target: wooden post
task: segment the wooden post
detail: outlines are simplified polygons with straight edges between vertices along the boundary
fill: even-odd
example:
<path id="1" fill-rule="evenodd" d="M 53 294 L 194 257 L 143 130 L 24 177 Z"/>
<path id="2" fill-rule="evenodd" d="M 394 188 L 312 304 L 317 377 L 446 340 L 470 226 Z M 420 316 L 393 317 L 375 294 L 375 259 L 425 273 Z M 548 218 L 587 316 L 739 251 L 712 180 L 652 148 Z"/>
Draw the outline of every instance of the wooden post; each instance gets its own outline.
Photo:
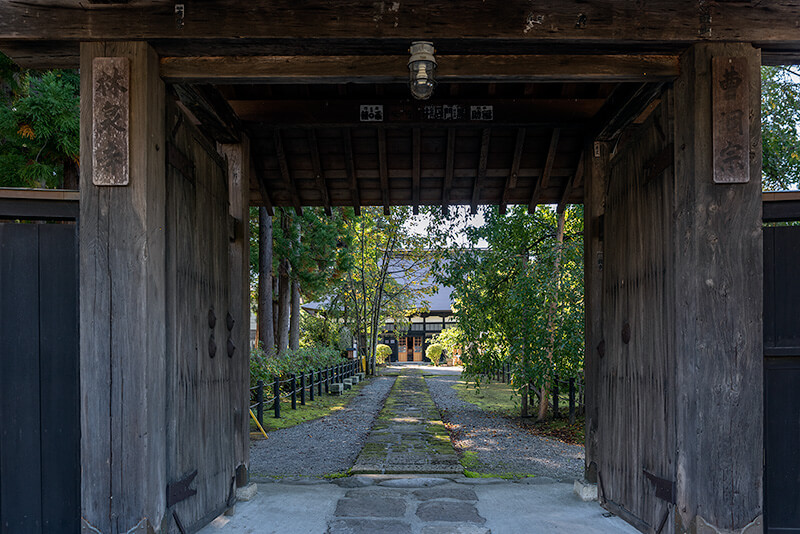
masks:
<path id="1" fill-rule="evenodd" d="M 675 190 L 676 197 L 675 240 L 675 330 L 677 409 L 676 434 L 677 462 L 676 498 L 679 530 L 699 531 L 709 524 L 715 529 L 739 532 L 752 522 L 761 520 L 763 487 L 762 390 L 763 329 L 762 318 L 763 283 L 761 197 L 760 51 L 747 44 L 696 44 L 681 58 L 681 75 L 675 84 Z M 743 58 L 742 78 L 749 105 L 749 173 L 748 183 L 714 183 L 713 151 L 712 86 L 726 82 L 712 77 L 712 59 L 716 58 Z"/>
<path id="2" fill-rule="evenodd" d="M 275 400 L 274 401 L 274 418 L 280 418 L 280 377 L 276 377 L 274 382 L 273 391 Z"/>
<path id="3" fill-rule="evenodd" d="M 81 121 L 80 284 L 81 468 L 82 528 L 86 531 L 106 533 L 141 533 L 159 529 L 166 512 L 166 320 L 165 203 L 165 86 L 159 76 L 159 59 L 151 47 L 145 42 L 82 43 L 81 48 Z M 129 103 L 129 177 L 127 186 L 96 186 L 93 182 L 93 59 L 104 57 L 126 58 L 130 70 L 129 85 L 123 94 Z"/>
<path id="4" fill-rule="evenodd" d="M 598 439 L 599 410 L 602 403 L 599 382 L 603 350 L 603 244 L 602 237 L 603 227 L 604 201 L 608 168 L 608 148 L 606 143 L 588 143 L 583 152 L 592 156 L 584 159 L 585 168 L 583 174 L 586 178 L 584 185 L 584 236 L 585 334 L 584 372 L 585 380 L 585 477 L 588 482 L 597 483 Z"/>
<path id="5" fill-rule="evenodd" d="M 234 232 L 228 247 L 228 258 L 230 278 L 230 297 L 229 308 L 226 314 L 227 330 L 229 336 L 227 345 L 234 347 L 231 364 L 234 368 L 230 392 L 234 409 L 234 426 L 236 450 L 236 462 L 238 466 L 249 466 L 249 431 L 248 400 L 243 393 L 248 391 L 249 379 L 250 313 L 249 191 L 251 164 L 249 139 L 243 135 L 241 143 L 219 145 L 220 152 L 226 156 L 228 167 L 228 194 L 229 214 L 234 224 Z"/>

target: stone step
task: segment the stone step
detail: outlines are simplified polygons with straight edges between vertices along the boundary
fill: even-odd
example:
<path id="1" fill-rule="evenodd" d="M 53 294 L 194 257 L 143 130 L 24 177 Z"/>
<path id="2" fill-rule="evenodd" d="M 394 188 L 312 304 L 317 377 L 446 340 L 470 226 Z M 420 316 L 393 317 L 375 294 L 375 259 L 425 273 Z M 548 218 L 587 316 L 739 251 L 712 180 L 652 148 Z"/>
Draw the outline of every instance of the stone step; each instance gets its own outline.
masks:
<path id="1" fill-rule="evenodd" d="M 344 391 L 344 384 L 340 383 L 331 383 L 329 386 L 329 391 L 331 395 L 338 394 L 342 394 Z"/>

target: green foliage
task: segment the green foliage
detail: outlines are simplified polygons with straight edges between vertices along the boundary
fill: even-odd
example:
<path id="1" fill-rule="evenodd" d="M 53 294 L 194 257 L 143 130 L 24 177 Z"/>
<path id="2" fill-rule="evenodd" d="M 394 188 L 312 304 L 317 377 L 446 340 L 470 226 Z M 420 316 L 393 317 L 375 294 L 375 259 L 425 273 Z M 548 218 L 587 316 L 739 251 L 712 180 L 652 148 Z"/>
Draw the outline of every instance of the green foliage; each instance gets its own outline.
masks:
<path id="1" fill-rule="evenodd" d="M 376 344 L 376 362 L 379 364 L 384 364 L 392 353 L 392 349 L 388 345 L 382 344 Z"/>
<path id="2" fill-rule="evenodd" d="M 379 333 L 387 318 L 394 318 L 397 331 L 403 331 L 408 316 L 425 308 L 418 304 L 434 291 L 432 268 L 436 254 L 429 251 L 431 238 L 408 232 L 405 226 L 411 215 L 411 210 L 406 207 L 393 208 L 390 215 L 385 215 L 380 208 L 363 208 L 361 217 L 347 215 L 344 222 L 345 234 L 348 240 L 345 246 L 350 259 L 350 267 L 339 284 L 330 287 L 327 300 L 323 305 L 325 313 L 346 325 L 356 334 L 362 354 L 372 357 L 375 353 Z"/>
<path id="3" fill-rule="evenodd" d="M 0 187 L 58 187 L 62 185 L 65 165 L 77 165 L 79 158 L 79 138 L 80 120 L 79 97 L 79 76 L 76 71 L 52 71 L 37 73 L 17 70 L 6 56 L 0 55 Z"/>
<path id="4" fill-rule="evenodd" d="M 793 66 L 763 66 L 761 69 L 762 83 L 761 116 L 762 126 L 763 161 L 762 172 L 764 190 L 783 190 L 797 188 L 800 183 L 800 135 L 798 131 L 800 119 L 800 72 Z"/>
<path id="5" fill-rule="evenodd" d="M 452 251 L 448 262 L 442 268 L 441 282 L 452 287 L 458 329 L 443 332 L 437 340 L 448 348 L 457 344 L 461 346 L 466 375 L 475 378 L 490 373 L 505 362 L 510 363 L 514 386 L 521 387 L 529 382 L 541 387 L 557 375 L 563 378 L 582 374 L 583 338 L 583 286 L 582 207 L 571 207 L 565 214 L 565 242 L 559 246 L 556 241 L 556 213 L 548 207 L 539 207 L 534 214 L 528 214 L 525 206 L 518 206 L 501 216 L 495 207 L 484 210 L 485 225 L 467 230 L 470 247 Z M 488 246 L 484 249 L 477 246 L 485 242 Z"/>
<path id="6" fill-rule="evenodd" d="M 433 366 L 438 366 L 443 350 L 443 346 L 438 343 L 429 344 L 426 350 L 426 356 L 431 362 Z"/>
<path id="7" fill-rule="evenodd" d="M 274 381 L 275 377 L 284 377 L 306 371 L 316 370 L 343 363 L 347 361 L 342 357 L 340 352 L 330 347 L 320 346 L 301 347 L 295 351 L 287 350 L 277 355 L 267 355 L 261 347 L 251 350 L 250 361 L 250 374 L 251 386 L 254 386 L 259 379 L 267 383 Z"/>

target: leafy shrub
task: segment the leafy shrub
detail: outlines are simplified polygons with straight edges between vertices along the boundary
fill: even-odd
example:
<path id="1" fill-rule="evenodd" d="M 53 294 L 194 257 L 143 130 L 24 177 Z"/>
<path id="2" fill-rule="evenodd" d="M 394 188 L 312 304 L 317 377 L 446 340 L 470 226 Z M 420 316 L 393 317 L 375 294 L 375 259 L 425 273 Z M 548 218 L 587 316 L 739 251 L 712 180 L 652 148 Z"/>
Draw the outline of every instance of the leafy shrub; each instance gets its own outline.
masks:
<path id="1" fill-rule="evenodd" d="M 382 344 L 378 344 L 376 347 L 376 363 L 383 365 L 392 353 L 392 349 L 388 345 Z"/>
<path id="2" fill-rule="evenodd" d="M 426 352 L 426 356 L 431 362 L 435 366 L 439 365 L 440 360 L 443 350 L 443 346 L 438 343 L 432 343 L 427 347 Z"/>
<path id="3" fill-rule="evenodd" d="M 318 370 L 346 362 L 339 351 L 326 346 L 307 346 L 293 351 L 288 350 L 276 355 L 267 355 L 261 347 L 252 350 L 250 360 L 250 376 L 251 386 L 255 386 L 257 380 L 262 380 L 266 383 L 272 382 L 277 377 L 284 377 L 293 374 L 299 374 L 304 371 Z"/>

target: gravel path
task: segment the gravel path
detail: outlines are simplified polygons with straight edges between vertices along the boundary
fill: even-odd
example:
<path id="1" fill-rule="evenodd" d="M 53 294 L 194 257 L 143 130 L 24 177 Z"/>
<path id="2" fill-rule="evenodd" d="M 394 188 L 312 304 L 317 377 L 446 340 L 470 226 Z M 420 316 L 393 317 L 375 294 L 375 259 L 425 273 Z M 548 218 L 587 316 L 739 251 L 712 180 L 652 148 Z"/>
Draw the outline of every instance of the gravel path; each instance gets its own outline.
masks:
<path id="1" fill-rule="evenodd" d="M 385 401 L 396 377 L 377 377 L 370 380 L 346 407 L 326 417 L 269 433 L 269 439 L 253 441 L 250 447 L 250 470 L 254 478 L 293 476 L 310 477 L 345 471 L 351 468 L 365 441 L 375 420 Z"/>
<path id="2" fill-rule="evenodd" d="M 569 482 L 583 478 L 584 460 L 584 447 L 566 444 L 557 440 L 532 435 L 516 428 L 505 418 L 484 412 L 475 405 L 462 401 L 452 387 L 459 377 L 451 376 L 427 376 L 426 379 L 431 396 L 439 409 L 445 422 L 451 425 L 453 443 L 458 450 L 477 452 L 480 465 L 479 471 L 494 473 L 532 474 Z"/>

